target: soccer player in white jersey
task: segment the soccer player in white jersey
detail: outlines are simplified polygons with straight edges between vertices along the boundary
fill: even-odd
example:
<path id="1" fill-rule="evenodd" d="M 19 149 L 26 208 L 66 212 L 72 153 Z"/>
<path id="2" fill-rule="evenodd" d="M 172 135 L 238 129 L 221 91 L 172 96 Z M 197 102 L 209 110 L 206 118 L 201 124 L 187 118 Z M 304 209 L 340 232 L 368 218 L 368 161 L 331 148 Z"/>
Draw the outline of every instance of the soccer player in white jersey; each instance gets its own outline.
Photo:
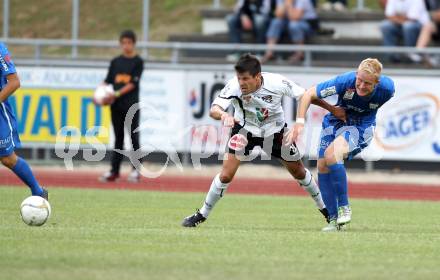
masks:
<path id="1" fill-rule="evenodd" d="M 225 155 L 221 172 L 214 177 L 202 208 L 192 215 L 185 218 L 181 224 L 186 227 L 195 227 L 206 220 L 217 202 L 224 194 L 236 172 L 243 156 L 248 156 L 255 146 L 260 146 L 267 154 L 278 158 L 288 171 L 310 195 L 323 215 L 328 219 L 328 214 L 324 204 L 318 187 L 309 170 L 305 168 L 301 160 L 301 156 L 295 144 L 283 145 L 283 136 L 287 131 L 281 101 L 284 96 L 300 99 L 306 90 L 293 82 L 280 75 L 271 73 L 261 73 L 261 66 L 259 60 L 254 55 L 244 54 L 235 65 L 236 77 L 231 79 L 213 102 L 210 112 L 211 117 L 222 122 L 225 127 L 232 127 L 231 134 L 228 144 L 228 151 Z M 323 107 L 337 116 L 344 117 L 344 111 L 321 100 L 316 100 L 314 104 Z M 235 109 L 234 117 L 225 111 L 232 103 Z"/>

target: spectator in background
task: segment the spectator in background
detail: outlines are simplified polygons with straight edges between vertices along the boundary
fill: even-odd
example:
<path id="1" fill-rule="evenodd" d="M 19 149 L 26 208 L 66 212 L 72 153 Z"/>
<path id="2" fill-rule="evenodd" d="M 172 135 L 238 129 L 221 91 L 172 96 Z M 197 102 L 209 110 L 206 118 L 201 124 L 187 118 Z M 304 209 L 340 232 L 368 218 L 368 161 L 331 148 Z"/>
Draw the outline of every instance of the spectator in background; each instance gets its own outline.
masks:
<path id="1" fill-rule="evenodd" d="M 398 46 L 399 40 L 403 40 L 403 45 L 407 47 L 415 47 L 422 26 L 429 22 L 429 16 L 423 0 L 388 0 L 386 5 L 385 12 L 386 19 L 381 24 L 381 29 L 383 37 L 383 42 L 385 46 Z M 393 62 L 400 62 L 403 58 L 399 55 L 391 55 L 389 59 Z M 415 58 L 410 53 L 409 58 L 413 62 Z"/>
<path id="2" fill-rule="evenodd" d="M 416 47 L 420 49 L 427 47 L 430 43 L 432 39 L 440 42 L 440 0 L 425 0 L 425 3 L 430 16 L 430 20 L 428 23 L 424 24 L 420 32 L 417 42 Z M 436 56 L 413 54 L 413 58 L 417 61 L 425 62 L 429 66 L 433 67 L 438 65 L 438 57 Z"/>
<path id="3" fill-rule="evenodd" d="M 322 9 L 327 11 L 331 10 L 338 11 L 338 12 L 345 11 L 347 8 L 347 0 L 328 0 L 327 2 L 322 5 Z"/>
<path id="4" fill-rule="evenodd" d="M 232 43 L 241 43 L 242 41 L 241 35 L 243 31 L 252 31 L 256 43 L 261 44 L 265 44 L 265 36 L 270 20 L 273 15 L 273 11 L 277 0 L 238 0 L 233 13 L 226 16 L 226 20 L 229 31 L 229 41 Z M 227 60 L 233 61 L 237 60 L 240 55 L 238 52 L 234 54 L 228 55 Z"/>
<path id="5" fill-rule="evenodd" d="M 267 33 L 267 40 L 268 48 L 262 60 L 264 63 L 274 57 L 273 50 L 273 46 L 280 40 L 283 31 L 287 29 L 290 40 L 295 44 L 304 44 L 306 39 L 315 33 L 319 27 L 319 23 L 317 15 L 312 3 L 311 0 L 277 0 L 277 3 L 275 13 L 275 18 L 272 19 Z M 294 63 L 301 61 L 303 59 L 304 55 L 302 51 L 298 51 L 289 58 L 289 62 Z"/>
<path id="6" fill-rule="evenodd" d="M 126 30 L 121 33 L 119 40 L 122 54 L 114 58 L 111 62 L 104 83 L 113 85 L 115 92 L 104 103 L 111 106 L 111 117 L 115 138 L 114 149 L 124 150 L 124 141 L 125 119 L 128 112 L 132 106 L 138 106 L 139 100 L 139 86 L 140 80 L 143 70 L 143 61 L 141 57 L 137 55 L 135 47 L 136 40 L 136 36 L 134 32 L 130 30 Z M 120 168 L 123 158 L 121 152 L 113 151 L 111 162 L 111 170 L 102 175 L 99 180 L 103 182 L 112 182 L 117 180 L 120 175 Z M 134 132 L 139 126 L 140 111 L 136 110 L 132 120 L 131 127 L 127 127 L 131 140 L 134 151 L 139 151 L 139 132 Z M 133 166 L 133 170 L 128 177 L 128 181 L 137 182 L 140 180 L 139 166 Z"/>

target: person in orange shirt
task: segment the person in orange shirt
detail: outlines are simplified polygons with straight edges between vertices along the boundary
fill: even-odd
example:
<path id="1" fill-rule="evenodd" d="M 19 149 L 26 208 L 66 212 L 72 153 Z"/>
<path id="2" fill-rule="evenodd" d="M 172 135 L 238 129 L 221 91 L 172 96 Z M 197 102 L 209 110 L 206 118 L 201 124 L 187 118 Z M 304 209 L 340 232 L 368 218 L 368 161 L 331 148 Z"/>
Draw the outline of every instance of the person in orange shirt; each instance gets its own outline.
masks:
<path id="1" fill-rule="evenodd" d="M 127 30 L 122 32 L 119 38 L 122 54 L 114 58 L 111 62 L 104 83 L 113 85 L 114 93 L 105 100 L 105 104 L 111 106 L 111 118 L 115 137 L 114 150 L 124 150 L 124 124 L 127 113 L 132 106 L 138 106 L 139 100 L 139 86 L 140 80 L 143 70 L 143 60 L 135 51 L 136 35 L 132 30 Z M 99 180 L 105 182 L 112 182 L 117 180 L 120 175 L 120 167 L 123 159 L 123 155 L 117 151 L 113 151 L 111 162 L 111 170 L 102 175 Z M 138 151 L 140 146 L 139 143 L 139 133 L 134 131 L 139 125 L 139 110 L 136 111 L 129 129 L 133 150 Z M 137 182 L 140 180 L 140 172 L 134 165 L 133 170 L 128 177 L 128 181 Z"/>

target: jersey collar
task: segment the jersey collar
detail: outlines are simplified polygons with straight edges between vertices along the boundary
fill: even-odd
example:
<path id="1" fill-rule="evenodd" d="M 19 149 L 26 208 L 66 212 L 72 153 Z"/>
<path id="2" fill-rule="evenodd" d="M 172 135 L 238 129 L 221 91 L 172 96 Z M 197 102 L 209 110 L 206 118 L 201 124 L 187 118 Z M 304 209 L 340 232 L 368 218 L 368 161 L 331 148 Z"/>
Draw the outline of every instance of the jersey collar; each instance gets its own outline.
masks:
<path id="1" fill-rule="evenodd" d="M 374 88 L 372 93 L 366 96 L 361 96 L 356 93 L 360 99 L 364 101 L 368 101 L 372 100 L 376 93 L 377 92 L 378 84 L 376 84 L 376 86 Z"/>

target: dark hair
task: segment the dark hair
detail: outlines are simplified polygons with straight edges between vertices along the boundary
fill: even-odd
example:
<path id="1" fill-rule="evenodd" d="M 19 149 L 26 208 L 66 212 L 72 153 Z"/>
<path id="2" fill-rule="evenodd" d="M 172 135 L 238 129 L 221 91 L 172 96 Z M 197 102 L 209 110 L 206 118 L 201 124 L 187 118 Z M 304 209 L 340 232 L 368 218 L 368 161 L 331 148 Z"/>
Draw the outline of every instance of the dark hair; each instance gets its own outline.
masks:
<path id="1" fill-rule="evenodd" d="M 127 38 L 132 40 L 134 44 L 135 42 L 136 44 L 136 35 L 134 31 L 130 30 L 125 30 L 121 32 L 119 39 L 119 41 L 122 41 L 122 39 Z"/>
<path id="2" fill-rule="evenodd" d="M 261 65 L 259 60 L 253 55 L 249 53 L 246 53 L 241 56 L 235 65 L 235 71 L 239 73 L 243 73 L 247 72 L 253 76 L 254 77 L 259 73 L 261 73 Z"/>

